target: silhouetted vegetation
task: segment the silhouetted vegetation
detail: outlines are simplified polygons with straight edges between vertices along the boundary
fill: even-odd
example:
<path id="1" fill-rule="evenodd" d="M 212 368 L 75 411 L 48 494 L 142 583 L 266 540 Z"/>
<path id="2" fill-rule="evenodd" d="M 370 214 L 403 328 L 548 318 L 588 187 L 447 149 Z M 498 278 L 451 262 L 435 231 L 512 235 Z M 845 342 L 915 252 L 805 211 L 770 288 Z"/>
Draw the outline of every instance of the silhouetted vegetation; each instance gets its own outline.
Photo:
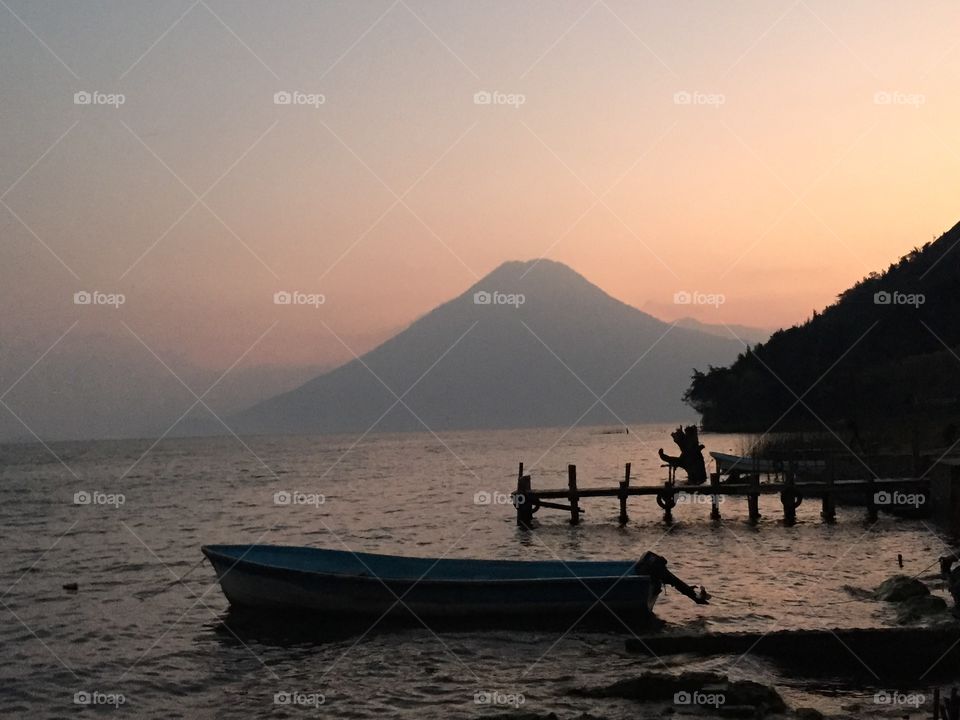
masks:
<path id="1" fill-rule="evenodd" d="M 875 435 L 880 431 L 903 438 L 906 428 L 912 434 L 922 431 L 928 444 L 948 444 L 956 440 L 960 390 L 960 233 L 960 223 L 938 239 L 908 253 L 882 273 L 873 273 L 839 296 L 837 302 L 800 325 L 776 332 L 766 343 L 747 348 L 730 367 L 710 367 L 706 372 L 696 371 L 684 399 L 702 415 L 705 430 L 754 432 L 825 429 L 842 434 L 845 442 L 853 441 L 868 430 Z"/>

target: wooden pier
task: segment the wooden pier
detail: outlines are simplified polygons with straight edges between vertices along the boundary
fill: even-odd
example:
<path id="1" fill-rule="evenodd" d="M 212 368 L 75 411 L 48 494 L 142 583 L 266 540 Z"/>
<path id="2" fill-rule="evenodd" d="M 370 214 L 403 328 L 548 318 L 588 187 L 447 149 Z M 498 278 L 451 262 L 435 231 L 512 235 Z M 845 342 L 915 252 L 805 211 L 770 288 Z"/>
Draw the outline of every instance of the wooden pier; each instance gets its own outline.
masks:
<path id="1" fill-rule="evenodd" d="M 579 487 L 576 465 L 568 465 L 568 483 L 566 489 L 546 490 L 533 489 L 531 475 L 524 473 L 524 465 L 520 462 L 516 490 L 513 496 L 517 524 L 524 528 L 532 528 L 534 514 L 544 507 L 570 512 L 570 523 L 576 525 L 584 512 L 580 501 L 584 499 L 615 497 L 619 500 L 619 521 L 622 526 L 629 522 L 627 502 L 630 497 L 652 497 L 663 512 L 663 521 L 668 524 L 673 521 L 673 511 L 678 503 L 688 499 L 710 505 L 710 518 L 716 522 L 722 519 L 720 508 L 723 498 L 729 496 L 743 496 L 747 497 L 748 519 L 755 523 L 761 518 L 760 497 L 764 495 L 778 495 L 785 525 L 795 524 L 798 509 L 805 499 L 820 499 L 821 515 L 825 522 L 835 521 L 837 503 L 863 505 L 869 521 L 876 521 L 880 508 L 902 510 L 898 505 L 884 502 L 888 498 L 909 495 L 926 499 L 929 495 L 930 483 L 926 478 L 838 479 L 829 469 L 815 479 L 800 477 L 798 472 L 788 466 L 782 472 L 770 473 L 777 480 L 761 482 L 761 472 L 746 474 L 739 472 L 724 474 L 720 469 L 710 474 L 709 482 L 701 485 L 677 485 L 673 476 L 661 485 L 631 485 L 631 464 L 626 462 L 623 478 L 616 487 Z"/>

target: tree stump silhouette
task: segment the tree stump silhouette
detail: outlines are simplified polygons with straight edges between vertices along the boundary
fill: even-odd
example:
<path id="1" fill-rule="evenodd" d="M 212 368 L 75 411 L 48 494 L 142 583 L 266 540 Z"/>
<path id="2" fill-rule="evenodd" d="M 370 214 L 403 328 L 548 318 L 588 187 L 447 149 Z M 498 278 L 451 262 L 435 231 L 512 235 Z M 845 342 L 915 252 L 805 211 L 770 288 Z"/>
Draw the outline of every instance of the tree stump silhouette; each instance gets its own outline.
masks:
<path id="1" fill-rule="evenodd" d="M 672 468 L 680 467 L 687 473 L 687 484 L 698 485 L 705 483 L 707 479 L 706 467 L 702 452 L 704 445 L 700 444 L 697 428 L 691 425 L 684 428 L 680 426 L 670 435 L 680 450 L 680 456 L 667 455 L 661 447 L 658 451 L 660 458 Z"/>

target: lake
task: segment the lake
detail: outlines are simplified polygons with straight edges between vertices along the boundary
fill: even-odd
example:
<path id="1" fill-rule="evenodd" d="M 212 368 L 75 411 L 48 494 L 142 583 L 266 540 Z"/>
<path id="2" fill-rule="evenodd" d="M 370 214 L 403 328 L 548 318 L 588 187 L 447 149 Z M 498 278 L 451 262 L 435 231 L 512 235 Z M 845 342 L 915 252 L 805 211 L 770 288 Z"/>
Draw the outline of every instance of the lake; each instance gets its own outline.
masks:
<path id="1" fill-rule="evenodd" d="M 79 712 L 166 718 L 331 717 L 477 718 L 511 712 L 616 718 L 643 717 L 630 701 L 581 699 L 566 693 L 572 687 L 606 684 L 660 664 L 625 652 L 626 632 L 496 630 L 447 633 L 425 627 L 346 634 L 290 642 L 234 630 L 225 619 L 228 606 L 199 550 L 203 543 L 281 543 L 410 555 L 515 559 L 634 559 L 650 548 L 668 558 L 672 571 L 690 584 L 704 583 L 716 599 L 703 608 L 669 589 L 657 604 L 657 615 L 671 626 L 696 632 L 841 627 L 880 627 L 894 624 L 893 611 L 881 602 L 853 598 L 843 586 L 872 588 L 897 571 L 897 555 L 903 555 L 905 574 L 933 575 L 927 566 L 948 550 L 948 538 L 927 521 L 882 517 L 874 526 L 865 524 L 863 510 L 840 507 L 835 525 L 821 523 L 816 501 L 800 505 L 797 526 L 784 528 L 776 496 L 761 498 L 763 518 L 755 528 L 747 524 L 746 500 L 728 499 L 722 505 L 723 523 L 710 523 L 708 504 L 680 504 L 668 529 L 653 498 L 630 498 L 630 525 L 618 528 L 616 499 L 585 499 L 582 525 L 570 527 L 567 513 L 541 509 L 535 532 L 518 531 L 508 495 L 515 487 L 517 463 L 523 460 L 536 488 L 565 487 L 567 463 L 577 463 L 580 486 L 616 484 L 630 460 L 634 485 L 664 482 L 657 447 L 670 450 L 669 425 L 647 425 L 619 435 L 597 428 L 516 430 L 352 436 L 218 438 L 64 443 L 33 445 L 0 446 L 0 529 L 5 547 L 0 573 L 3 659 L 0 675 L 4 717 L 61 718 Z M 786 677 L 760 658 L 750 656 L 674 661 L 685 669 L 705 669 L 776 684 L 789 703 L 835 711 L 845 703 L 872 701 L 874 690 Z M 747 440 L 734 435 L 704 435 L 707 451 L 741 452 Z M 171 581 L 189 571 L 183 586 Z"/>

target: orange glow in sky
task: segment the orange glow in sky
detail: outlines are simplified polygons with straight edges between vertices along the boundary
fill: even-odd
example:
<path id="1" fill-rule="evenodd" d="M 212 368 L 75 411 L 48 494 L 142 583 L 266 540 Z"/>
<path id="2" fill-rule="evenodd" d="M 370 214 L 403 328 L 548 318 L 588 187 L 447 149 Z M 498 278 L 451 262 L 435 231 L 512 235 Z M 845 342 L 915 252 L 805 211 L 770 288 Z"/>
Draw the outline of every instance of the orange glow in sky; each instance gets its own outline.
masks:
<path id="1" fill-rule="evenodd" d="M 0 152 L 2 267 L 5 342 L 45 347 L 78 317 L 70 296 L 83 289 L 125 293 L 123 321 L 171 360 L 225 368 L 276 322 L 244 362 L 284 364 L 336 363 L 351 357 L 329 328 L 359 354 L 468 287 L 504 261 L 545 256 L 566 263 L 617 298 L 666 320 L 692 315 L 701 320 L 775 328 L 801 321 L 858 279 L 941 233 L 960 219 L 955 190 L 960 162 L 960 47 L 956 42 L 960 8 L 955 2 L 689 2 L 658 5 L 630 2 L 529 2 L 283 3 L 210 3 L 211 10 L 187 2 L 71 7 L 11 1 L 11 7 L 44 45 L 8 13 L 0 26 L 4 137 Z M 278 289 L 324 294 L 325 305 L 286 312 L 271 301 Z M 125 335 L 122 324 L 102 315 L 83 317 L 75 332 Z M 724 294 L 723 306 L 677 306 L 673 295 L 682 290 Z M 124 94 L 123 105 L 74 103 L 77 91 Z M 291 92 L 289 105 L 275 102 L 277 92 Z"/>

